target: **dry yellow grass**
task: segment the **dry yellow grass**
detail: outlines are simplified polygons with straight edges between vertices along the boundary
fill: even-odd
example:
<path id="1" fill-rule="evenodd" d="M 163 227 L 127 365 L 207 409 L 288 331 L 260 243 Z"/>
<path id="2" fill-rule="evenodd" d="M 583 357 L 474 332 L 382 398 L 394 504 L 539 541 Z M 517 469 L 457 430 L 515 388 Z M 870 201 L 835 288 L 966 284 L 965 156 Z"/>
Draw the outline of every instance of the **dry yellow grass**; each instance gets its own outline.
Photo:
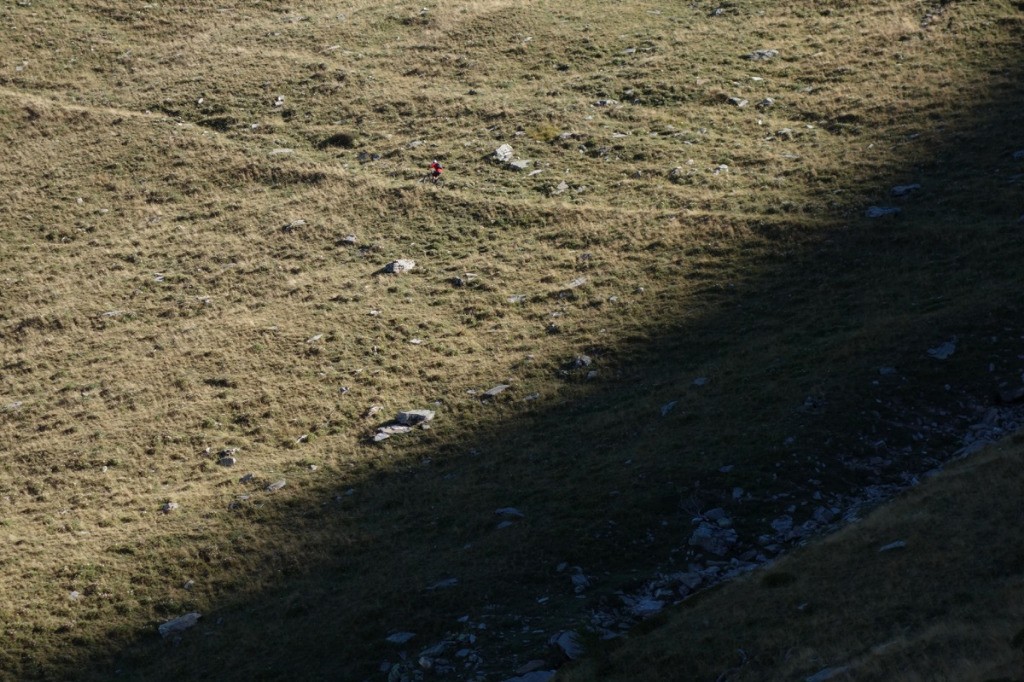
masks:
<path id="1" fill-rule="evenodd" d="M 806 422 L 789 408 L 810 393 L 828 394 L 840 408 L 814 434 L 861 430 L 870 389 L 849 389 L 863 371 L 951 329 L 999 330 L 1021 278 L 1013 259 L 1019 186 L 1006 181 L 1007 142 L 992 135 L 1011 128 L 1021 19 L 1014 3 L 952 3 L 923 31 L 920 18 L 940 6 L 897 0 L 861 4 L 737 2 L 718 18 L 705 7 L 583 2 L 460 2 L 437 6 L 359 2 L 157 3 L 31 1 L 0 8 L 0 185 L 0 444 L 1 620 L 10 644 L 0 655 L 0 671 L 14 679 L 106 676 L 113 666 L 138 676 L 285 674 L 290 650 L 303 676 L 362 679 L 395 652 L 381 641 L 394 628 L 416 628 L 425 642 L 490 603 L 550 630 L 580 617 L 580 603 L 557 589 L 551 567 L 568 560 L 608 574 L 607 591 L 664 561 L 689 526 L 677 503 L 724 463 L 748 462 L 752 484 L 768 484 L 777 442 Z M 904 221 L 878 229 L 860 216 L 894 184 L 925 177 L 932 183 Z M 185 642 L 188 656 L 157 650 L 155 624 L 193 609 L 237 648 L 200 636 Z M 367 439 L 383 418 L 413 406 L 437 408 L 437 427 L 374 446 Z M 944 381 L 984 390 L 973 369 L 997 353 L 978 343 L 955 380 L 920 372 L 928 392 L 942 397 Z M 546 637 L 524 643 L 491 637 L 495 677 Z M 485 158 L 504 141 L 535 163 L 533 176 L 501 169 Z M 530 505 L 528 521 L 504 535 L 493 533 L 493 508 Z M 423 587 L 456 572 L 463 584 L 456 595 L 421 600 Z M 449 168 L 444 189 L 415 184 L 435 156 Z M 414 258 L 418 268 L 403 278 L 376 274 L 394 258 Z M 596 380 L 566 366 L 582 353 L 595 357 Z M 668 400 L 680 400 L 671 428 L 651 418 Z M 247 632 L 262 610 L 294 617 Z M 751 63 L 740 56 L 761 47 L 781 51 L 775 60 Z M 218 467 L 216 452 L 238 447 L 236 468 Z M 499 382 L 513 387 L 493 403 L 478 394 Z M 696 375 L 713 378 L 704 394 L 687 389 Z M 260 654 L 260 641 L 277 638 L 283 651 Z M 270 495 L 264 486 L 283 477 L 289 485 Z M 351 635 L 307 641 L 325 629 Z M 635 544 L 652 527 L 654 547 Z"/>

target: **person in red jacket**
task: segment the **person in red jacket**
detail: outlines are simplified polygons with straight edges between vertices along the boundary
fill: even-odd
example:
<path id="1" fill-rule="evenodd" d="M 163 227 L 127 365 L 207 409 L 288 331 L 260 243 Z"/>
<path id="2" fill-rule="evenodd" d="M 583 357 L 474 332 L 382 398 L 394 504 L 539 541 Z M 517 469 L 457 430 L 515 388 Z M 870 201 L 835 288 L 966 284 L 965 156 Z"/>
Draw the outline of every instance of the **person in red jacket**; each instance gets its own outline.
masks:
<path id="1" fill-rule="evenodd" d="M 435 158 L 430 165 L 431 176 L 434 180 L 438 179 L 441 175 L 444 169 L 442 165 Z"/>

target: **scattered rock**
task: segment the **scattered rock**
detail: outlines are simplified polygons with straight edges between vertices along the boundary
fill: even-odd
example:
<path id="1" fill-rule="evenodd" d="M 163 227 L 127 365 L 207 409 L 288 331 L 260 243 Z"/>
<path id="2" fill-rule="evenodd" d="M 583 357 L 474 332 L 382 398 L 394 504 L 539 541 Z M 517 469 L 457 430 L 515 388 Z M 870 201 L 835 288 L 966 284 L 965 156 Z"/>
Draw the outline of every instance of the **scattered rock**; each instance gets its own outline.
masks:
<path id="1" fill-rule="evenodd" d="M 904 197 L 920 189 L 922 185 L 914 183 L 916 184 L 898 185 L 891 188 L 890 195 L 894 197 Z"/>
<path id="2" fill-rule="evenodd" d="M 559 182 L 556 186 L 549 190 L 549 194 L 552 196 L 556 196 L 561 194 L 568 190 L 569 190 L 570 186 L 564 180 Z"/>
<path id="3" fill-rule="evenodd" d="M 518 518 L 524 518 L 525 516 L 521 511 L 514 507 L 506 507 L 495 510 L 494 514 L 501 516 L 508 516 Z"/>
<path id="4" fill-rule="evenodd" d="M 375 404 L 370 406 L 363 415 L 364 418 L 371 418 L 378 414 L 378 413 L 384 408 L 380 405 Z"/>
<path id="5" fill-rule="evenodd" d="M 611 99 L 601 99 L 594 102 L 594 106 L 602 107 L 606 107 L 618 104 L 617 100 Z"/>
<path id="6" fill-rule="evenodd" d="M 383 268 L 383 272 L 387 274 L 401 274 L 410 271 L 415 268 L 416 264 L 415 261 L 407 259 L 399 259 L 389 263 Z"/>
<path id="7" fill-rule="evenodd" d="M 161 507 L 161 511 L 166 514 L 171 512 L 179 508 L 179 504 L 175 502 L 168 501 Z"/>
<path id="8" fill-rule="evenodd" d="M 928 349 L 927 354 L 934 359 L 943 360 L 947 359 L 953 355 L 956 350 L 957 338 L 953 337 L 952 339 L 943 343 L 936 347 Z"/>
<path id="9" fill-rule="evenodd" d="M 827 668 L 806 678 L 805 682 L 825 682 L 849 671 L 849 667 L 847 666 Z"/>
<path id="10" fill-rule="evenodd" d="M 158 628 L 159 634 L 164 638 L 183 633 L 186 630 L 196 625 L 198 621 L 202 616 L 199 613 L 193 612 L 181 616 L 161 624 Z"/>
<path id="11" fill-rule="evenodd" d="M 510 144 L 503 144 L 494 151 L 492 159 L 497 162 L 502 164 L 506 164 L 512 161 L 514 156 L 514 151 Z"/>
<path id="12" fill-rule="evenodd" d="M 253 473 L 248 473 L 239 478 L 239 483 L 247 483 L 252 481 L 255 477 Z"/>
<path id="13" fill-rule="evenodd" d="M 68 596 L 71 601 L 78 601 L 82 599 L 82 594 L 77 591 L 71 591 Z"/>
<path id="14" fill-rule="evenodd" d="M 737 97 L 731 97 L 727 99 L 729 103 L 739 108 L 744 108 L 749 104 L 748 100 L 743 98 Z"/>
<path id="15" fill-rule="evenodd" d="M 573 588 L 575 594 L 580 594 L 590 587 L 590 579 L 583 573 L 581 569 L 577 567 L 575 572 L 571 577 L 571 581 Z"/>
<path id="16" fill-rule="evenodd" d="M 510 387 L 510 385 L 503 384 L 499 384 L 482 393 L 483 397 L 491 398 L 495 397 Z"/>
<path id="17" fill-rule="evenodd" d="M 744 59 L 755 61 L 764 61 L 772 59 L 778 56 L 778 51 L 773 49 L 759 49 L 743 56 Z"/>
<path id="18" fill-rule="evenodd" d="M 538 671 L 533 671 L 520 676 L 506 679 L 504 682 L 548 682 L 555 677 L 556 671 L 552 670 Z"/>
<path id="19" fill-rule="evenodd" d="M 583 655 L 584 651 L 578 634 L 573 631 L 565 631 L 553 637 L 551 643 L 563 652 L 565 656 L 571 660 L 577 660 Z"/>
<path id="20" fill-rule="evenodd" d="M 876 219 L 898 215 L 903 210 L 897 207 L 887 207 L 871 206 L 865 211 L 865 216 L 872 219 Z"/>
<path id="21" fill-rule="evenodd" d="M 759 109 L 764 110 L 773 107 L 776 103 L 774 99 L 770 97 L 766 97 L 758 102 L 755 106 Z"/>
<path id="22" fill-rule="evenodd" d="M 573 359 L 570 364 L 571 368 L 577 369 L 581 368 L 588 367 L 592 364 L 592 360 L 589 356 L 585 355 L 580 355 Z"/>
<path id="23" fill-rule="evenodd" d="M 442 589 L 446 589 L 457 586 L 460 581 L 456 578 L 448 578 L 439 581 L 431 585 L 426 588 L 427 591 L 433 591 Z M 435 654 L 420 654 L 423 655 L 438 655 L 444 652 L 439 652 Z"/>
<path id="24" fill-rule="evenodd" d="M 674 409 L 678 401 L 671 401 L 661 406 L 660 410 L 661 416 L 665 416 Z"/>
<path id="25" fill-rule="evenodd" d="M 906 541 L 898 540 L 885 545 L 878 550 L 880 554 L 881 553 L 890 551 L 898 549 L 902 549 L 906 547 Z"/>
<path id="26" fill-rule="evenodd" d="M 294 150 L 290 148 L 275 148 L 270 151 L 269 155 L 273 156 L 284 155 L 288 155 L 294 153 Z"/>
<path id="27" fill-rule="evenodd" d="M 665 601 L 649 598 L 643 598 L 631 604 L 629 607 L 630 612 L 637 617 L 643 619 L 649 618 L 656 615 L 664 609 L 665 605 Z"/>
<path id="28" fill-rule="evenodd" d="M 396 415 L 395 420 L 398 424 L 408 426 L 416 426 L 433 420 L 435 416 L 435 412 L 430 410 L 422 409 L 415 410 L 401 411 Z"/>
<path id="29" fill-rule="evenodd" d="M 1019 150 L 1015 152 L 1014 152 L 1012 156 L 1013 160 L 1018 161 L 1024 161 L 1024 150 Z"/>
<path id="30" fill-rule="evenodd" d="M 524 171 L 529 168 L 532 163 L 532 161 L 520 159 L 515 160 L 511 161 L 506 165 L 509 169 L 517 171 Z"/>
<path id="31" fill-rule="evenodd" d="M 353 234 L 349 234 L 341 239 L 342 244 L 351 246 L 357 244 L 357 237 Z"/>
<path id="32" fill-rule="evenodd" d="M 266 486 L 266 492 L 274 492 L 279 490 L 286 486 L 286 479 L 280 479 Z"/>
<path id="33" fill-rule="evenodd" d="M 1024 399 L 1024 386 L 1011 389 L 1004 389 L 999 391 L 998 396 L 1001 402 L 1006 404 L 1018 402 Z"/>
<path id="34" fill-rule="evenodd" d="M 695 530 L 688 541 L 691 546 L 696 546 L 716 556 L 724 556 L 738 540 L 738 533 L 733 528 L 724 528 L 717 523 L 710 523 L 706 521 L 702 521 Z"/>
<path id="35" fill-rule="evenodd" d="M 290 222 L 282 226 L 281 230 L 284 232 L 291 232 L 307 224 L 305 220 L 299 219 Z"/>
<path id="36" fill-rule="evenodd" d="M 237 462 L 237 458 L 228 456 L 227 457 L 223 457 L 218 460 L 218 465 L 225 467 L 233 467 Z"/>
<path id="37" fill-rule="evenodd" d="M 415 633 L 409 632 L 397 632 L 386 637 L 386 641 L 393 644 L 400 645 L 407 643 L 416 636 Z"/>

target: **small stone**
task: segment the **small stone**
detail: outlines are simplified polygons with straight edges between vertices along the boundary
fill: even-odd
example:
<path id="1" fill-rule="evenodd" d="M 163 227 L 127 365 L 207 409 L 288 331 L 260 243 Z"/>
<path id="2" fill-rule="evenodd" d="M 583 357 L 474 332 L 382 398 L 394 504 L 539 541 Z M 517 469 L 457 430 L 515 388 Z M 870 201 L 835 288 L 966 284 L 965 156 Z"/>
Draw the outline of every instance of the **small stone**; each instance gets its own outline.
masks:
<path id="1" fill-rule="evenodd" d="M 587 282 L 587 279 L 584 275 L 575 279 L 568 284 L 566 288 L 571 290 L 578 288 L 582 286 Z"/>
<path id="2" fill-rule="evenodd" d="M 762 110 L 772 108 L 775 104 L 775 99 L 768 97 L 759 101 L 755 106 L 757 108 Z"/>
<path id="3" fill-rule="evenodd" d="M 194 580 L 189 579 L 185 582 L 182 587 L 186 590 L 192 590 L 195 584 Z"/>
<path id="4" fill-rule="evenodd" d="M 575 358 L 571 363 L 573 368 L 581 368 L 588 367 L 592 364 L 592 360 L 589 356 L 585 355 L 580 355 Z"/>
<path id="5" fill-rule="evenodd" d="M 772 59 L 779 55 L 778 50 L 770 49 L 759 49 L 743 56 L 744 59 L 755 61 L 763 61 Z"/>
<path id="6" fill-rule="evenodd" d="M 525 516 L 521 511 L 514 507 L 506 507 L 495 510 L 495 514 L 501 516 L 509 516 L 517 518 L 524 518 Z"/>
<path id="7" fill-rule="evenodd" d="M 442 589 L 446 589 L 457 586 L 460 581 L 456 578 L 447 578 L 439 581 L 425 588 L 429 591 L 432 591 Z M 434 655 L 437 655 L 443 652 L 438 652 L 439 653 Z M 429 653 L 424 655 L 430 655 Z"/>
<path id="8" fill-rule="evenodd" d="M 943 360 L 947 359 L 955 353 L 957 340 L 955 337 L 950 340 L 943 343 L 936 347 L 928 349 L 927 354 L 934 359 Z"/>
<path id="9" fill-rule="evenodd" d="M 660 411 L 662 417 L 666 416 L 670 412 L 672 411 L 677 404 L 678 401 L 671 401 L 661 406 Z"/>
<path id="10" fill-rule="evenodd" d="M 225 467 L 232 467 L 237 463 L 237 459 L 233 457 L 227 456 L 229 457 L 223 457 L 218 460 L 218 465 Z"/>
<path id="11" fill-rule="evenodd" d="M 281 479 L 269 484 L 266 488 L 266 492 L 275 492 L 285 487 L 286 483 L 286 479 Z"/>
<path id="12" fill-rule="evenodd" d="M 355 245 L 357 242 L 357 237 L 353 234 L 349 234 L 341 239 L 341 243 L 348 245 Z"/>
<path id="13" fill-rule="evenodd" d="M 417 410 L 411 410 L 399 412 L 394 419 L 398 424 L 408 426 L 414 426 L 431 421 L 435 416 L 435 412 L 430 410 L 422 409 Z"/>
<path id="14" fill-rule="evenodd" d="M 1014 152 L 1012 156 L 1013 160 L 1018 161 L 1024 161 L 1024 150 L 1019 150 L 1015 152 Z"/>
<path id="15" fill-rule="evenodd" d="M 291 232 L 307 224 L 305 220 L 300 219 L 289 222 L 281 227 L 282 231 L 287 232 Z"/>
<path id="16" fill-rule="evenodd" d="M 493 152 L 493 159 L 499 163 L 506 164 L 512 161 L 514 154 L 513 148 L 508 144 L 502 144 Z"/>
<path id="17" fill-rule="evenodd" d="M 174 635 L 180 634 L 197 624 L 198 620 L 202 617 L 200 613 L 192 612 L 166 622 L 162 624 L 158 628 L 159 634 L 164 638 Z"/>
<path id="18" fill-rule="evenodd" d="M 71 591 L 68 596 L 70 600 L 74 601 L 78 601 L 83 598 L 82 597 L 81 593 L 77 591 Z"/>
<path id="19" fill-rule="evenodd" d="M 706 377 L 698 377 L 693 380 L 692 385 L 697 387 L 701 387 L 707 385 L 710 380 Z"/>
<path id="20" fill-rule="evenodd" d="M 876 219 L 895 216 L 899 214 L 903 210 L 898 207 L 887 207 L 871 206 L 865 211 L 865 216 L 872 219 Z"/>
<path id="21" fill-rule="evenodd" d="M 921 189 L 921 184 L 899 185 L 892 187 L 889 194 L 894 197 L 903 197 L 908 195 L 915 191 Z"/>
<path id="22" fill-rule="evenodd" d="M 825 682 L 845 673 L 849 670 L 849 666 L 844 666 L 840 667 L 826 668 L 806 678 L 805 682 Z"/>
<path id="23" fill-rule="evenodd" d="M 390 274 L 401 274 L 410 271 L 416 267 L 416 262 L 408 259 L 399 259 L 389 263 L 383 268 L 383 272 Z"/>
<path id="24" fill-rule="evenodd" d="M 611 99 L 600 99 L 595 102 L 594 105 L 600 107 L 606 107 L 618 104 L 617 100 Z"/>
<path id="25" fill-rule="evenodd" d="M 582 656 L 584 651 L 579 639 L 579 635 L 572 631 L 567 631 L 561 633 L 553 638 L 552 643 L 558 647 L 570 660 L 576 660 Z"/>
<path id="26" fill-rule="evenodd" d="M 483 395 L 485 397 L 491 398 L 495 397 L 510 387 L 509 385 L 505 384 L 499 384 L 484 392 Z"/>
<path id="27" fill-rule="evenodd" d="M 555 677 L 556 671 L 552 670 L 537 670 L 526 673 L 526 674 L 504 680 L 503 682 L 549 682 Z"/>
<path id="28" fill-rule="evenodd" d="M 880 554 L 881 553 L 890 551 L 898 549 L 902 549 L 906 547 L 906 541 L 898 540 L 885 545 L 878 550 Z"/>
<path id="29" fill-rule="evenodd" d="M 415 633 L 409 632 L 397 632 L 386 637 L 386 641 L 393 644 L 400 645 L 407 643 L 416 636 Z"/>
<path id="30" fill-rule="evenodd" d="M 562 194 L 570 188 L 569 184 L 563 180 L 558 183 L 555 187 L 550 190 L 550 195 L 554 196 Z"/>
<path id="31" fill-rule="evenodd" d="M 166 514 L 179 508 L 179 504 L 175 502 L 168 501 L 162 506 L 161 511 Z"/>
<path id="32" fill-rule="evenodd" d="M 508 302 L 514 304 L 518 304 L 522 303 L 526 301 L 526 295 L 512 295 L 507 298 Z"/>
<path id="33" fill-rule="evenodd" d="M 571 575 L 571 580 L 575 594 L 580 594 L 590 586 L 590 581 L 584 573 L 578 572 Z"/>
<path id="34" fill-rule="evenodd" d="M 250 482 L 254 479 L 254 473 L 248 473 L 239 478 L 239 482 L 244 484 Z"/>
<path id="35" fill-rule="evenodd" d="M 517 159 L 517 160 L 510 161 L 507 165 L 509 169 L 517 171 L 525 171 L 533 162 L 528 160 Z"/>
<path id="36" fill-rule="evenodd" d="M 284 155 L 288 155 L 294 153 L 294 150 L 290 148 L 275 148 L 268 153 L 272 156 Z"/>
<path id="37" fill-rule="evenodd" d="M 738 108 L 743 108 L 747 106 L 749 102 L 745 99 L 738 97 L 729 97 L 728 102 Z"/>

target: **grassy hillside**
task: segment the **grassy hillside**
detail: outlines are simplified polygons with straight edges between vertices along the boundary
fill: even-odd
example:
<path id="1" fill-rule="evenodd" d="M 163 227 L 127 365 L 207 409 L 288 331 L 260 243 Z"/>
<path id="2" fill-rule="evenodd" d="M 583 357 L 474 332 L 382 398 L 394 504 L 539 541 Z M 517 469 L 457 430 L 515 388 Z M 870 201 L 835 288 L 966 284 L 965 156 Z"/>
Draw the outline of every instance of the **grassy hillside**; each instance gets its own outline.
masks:
<path id="1" fill-rule="evenodd" d="M 694 512 L 726 506 L 739 535 L 733 555 L 765 553 L 756 538 L 792 505 L 803 520 L 819 500 L 845 509 L 869 486 L 903 483 L 957 451 L 1003 391 L 1021 386 L 1022 190 L 1020 2 L 817 1 L 657 4 L 481 0 L 431 5 L 361 2 L 32 2 L 0 7 L 0 183 L 0 446 L 0 618 L 6 638 L 0 669 L 10 679 L 257 679 L 505 678 L 529 660 L 560 664 L 548 639 L 566 629 L 587 630 L 589 617 L 657 572 L 717 558 L 688 545 Z M 431 426 L 374 443 L 377 428 L 408 408 L 434 410 Z M 196 628 L 162 641 L 156 626 L 190 611 L 204 615 Z M 445 187 L 417 183 L 434 157 L 447 166 Z M 518 171 L 492 160 L 502 143 L 528 164 Z M 955 354 L 939 361 L 926 352 L 955 337 Z M 381 271 L 399 257 L 417 262 L 406 275 Z M 901 208 L 895 218 L 868 219 L 870 206 Z M 416 634 L 404 645 L 385 640 L 399 631 Z M 892 186 L 921 185 L 901 198 Z"/>

